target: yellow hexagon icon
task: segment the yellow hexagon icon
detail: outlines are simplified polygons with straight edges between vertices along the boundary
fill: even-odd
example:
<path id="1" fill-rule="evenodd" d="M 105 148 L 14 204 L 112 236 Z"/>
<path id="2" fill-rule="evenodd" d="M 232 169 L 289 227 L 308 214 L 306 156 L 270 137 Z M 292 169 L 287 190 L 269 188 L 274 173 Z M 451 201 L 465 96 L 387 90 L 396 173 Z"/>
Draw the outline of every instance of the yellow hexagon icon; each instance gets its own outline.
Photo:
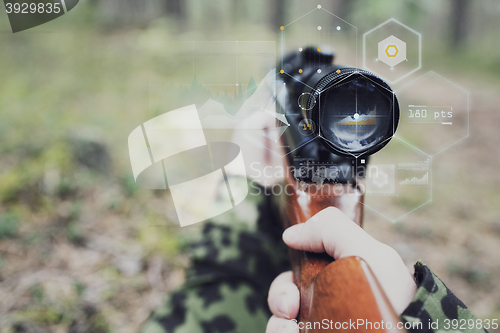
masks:
<path id="1" fill-rule="evenodd" d="M 387 56 L 392 58 L 396 57 L 399 52 L 399 51 L 396 45 L 388 45 L 385 51 L 385 52 Z M 391 49 L 391 53 L 390 51 Z"/>
<path id="2" fill-rule="evenodd" d="M 392 35 L 391 35 L 378 43 L 378 56 L 377 60 L 382 62 L 391 67 L 393 67 L 406 60 L 406 43 L 403 41 Z"/>

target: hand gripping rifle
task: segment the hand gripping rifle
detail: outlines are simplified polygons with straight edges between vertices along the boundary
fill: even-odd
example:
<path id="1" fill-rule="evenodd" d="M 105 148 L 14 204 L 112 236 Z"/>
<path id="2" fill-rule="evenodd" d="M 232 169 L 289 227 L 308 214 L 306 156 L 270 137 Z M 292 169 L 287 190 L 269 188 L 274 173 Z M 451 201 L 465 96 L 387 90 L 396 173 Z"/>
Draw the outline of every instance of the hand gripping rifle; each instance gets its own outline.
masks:
<path id="1" fill-rule="evenodd" d="M 286 157 L 284 161 L 287 172 L 285 181 L 287 188 L 283 199 L 282 212 L 284 227 L 304 222 L 328 206 L 336 206 L 359 225 L 363 226 L 364 177 L 369 156 L 384 147 L 395 133 L 399 118 L 399 106 L 396 96 L 388 84 L 373 74 L 360 69 L 333 65 L 334 53 L 314 48 L 307 48 L 300 52 L 289 54 L 283 58 L 281 77 L 281 92 L 277 94 L 277 110 L 284 114 L 290 125 L 281 138 Z M 392 332 L 405 331 L 396 328 L 399 319 L 369 266 L 360 257 L 349 257 L 335 261 L 327 255 L 289 249 L 295 283 L 299 288 L 301 297 L 299 314 L 297 319 L 301 332 L 326 332 L 325 328 L 317 325 L 327 320 L 329 329 L 360 332 L 383 331 Z"/>

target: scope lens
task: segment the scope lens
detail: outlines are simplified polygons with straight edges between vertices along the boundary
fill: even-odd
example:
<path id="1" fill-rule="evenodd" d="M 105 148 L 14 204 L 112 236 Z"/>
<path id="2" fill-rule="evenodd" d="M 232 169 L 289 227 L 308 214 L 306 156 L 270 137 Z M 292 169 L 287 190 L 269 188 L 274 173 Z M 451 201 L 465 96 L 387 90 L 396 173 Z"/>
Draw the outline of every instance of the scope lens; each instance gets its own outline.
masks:
<path id="1" fill-rule="evenodd" d="M 375 149 L 375 147 L 383 142 L 394 134 L 399 116 L 399 109 L 394 95 L 388 86 L 384 87 L 372 77 L 359 74 L 354 74 L 341 80 L 333 80 L 319 93 L 317 106 L 313 112 L 317 112 L 316 116 L 319 127 L 319 135 L 325 139 L 326 144 L 338 152 L 356 155 Z M 385 84 L 382 80 L 375 78 L 380 82 Z"/>

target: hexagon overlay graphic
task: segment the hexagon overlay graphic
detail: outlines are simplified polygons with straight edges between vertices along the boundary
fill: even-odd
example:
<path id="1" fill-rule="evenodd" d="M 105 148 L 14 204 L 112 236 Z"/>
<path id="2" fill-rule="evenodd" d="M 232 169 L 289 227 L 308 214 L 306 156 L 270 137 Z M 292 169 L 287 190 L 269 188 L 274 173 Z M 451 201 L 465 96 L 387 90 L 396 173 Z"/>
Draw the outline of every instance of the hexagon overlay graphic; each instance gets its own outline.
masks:
<path id="1" fill-rule="evenodd" d="M 437 154 L 467 137 L 469 133 L 469 93 L 464 89 L 436 73 L 431 71 L 400 88 L 396 92 L 400 105 L 400 121 L 397 136 L 417 148 L 432 156 Z"/>
<path id="2" fill-rule="evenodd" d="M 367 167 L 365 180 L 366 190 L 364 206 L 369 210 L 378 214 L 393 222 L 399 221 L 412 212 L 424 206 L 432 201 L 432 157 L 395 136 L 384 149 L 374 155 Z"/>
<path id="3" fill-rule="evenodd" d="M 406 60 L 406 43 L 395 36 L 392 35 L 378 43 L 378 60 L 381 61 L 391 67 L 394 67 L 400 63 Z"/>
<path id="4" fill-rule="evenodd" d="M 420 33 L 399 21 L 393 18 L 389 19 L 363 34 L 363 68 L 376 74 L 381 77 L 390 84 L 394 84 L 416 72 L 422 67 L 422 37 Z"/>

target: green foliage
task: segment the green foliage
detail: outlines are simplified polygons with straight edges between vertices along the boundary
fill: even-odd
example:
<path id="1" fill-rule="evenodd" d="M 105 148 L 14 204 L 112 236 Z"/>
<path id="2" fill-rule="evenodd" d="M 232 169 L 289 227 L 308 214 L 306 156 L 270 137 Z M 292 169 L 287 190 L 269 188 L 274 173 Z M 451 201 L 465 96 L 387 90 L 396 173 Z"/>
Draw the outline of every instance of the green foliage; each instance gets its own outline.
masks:
<path id="1" fill-rule="evenodd" d="M 43 288 L 40 284 L 36 284 L 30 288 L 30 293 L 31 297 L 35 299 L 37 301 L 42 301 L 45 296 L 45 293 Z"/>
<path id="2" fill-rule="evenodd" d="M 66 230 L 66 234 L 70 242 L 76 245 L 83 245 L 85 239 L 80 227 L 79 226 L 76 222 L 72 221 L 67 225 Z"/>
<path id="3" fill-rule="evenodd" d="M 23 317 L 28 318 L 33 321 L 45 324 L 59 324 L 64 318 L 64 314 L 60 312 L 53 309 L 47 308 L 32 308 L 23 312 Z"/>
<path id="4" fill-rule="evenodd" d="M 140 241 L 148 252 L 158 252 L 169 257 L 173 255 L 179 251 L 180 245 L 177 235 L 160 227 L 145 226 L 140 229 L 139 236 Z"/>
<path id="5" fill-rule="evenodd" d="M 75 280 L 73 284 L 74 287 L 76 292 L 77 296 L 80 297 L 82 296 L 84 291 L 85 291 L 85 285 L 80 282 L 81 281 Z"/>
<path id="6" fill-rule="evenodd" d="M 145 250 L 149 253 L 160 253 L 169 258 L 179 252 L 182 246 L 182 241 L 175 229 L 172 228 L 165 225 L 164 219 L 151 213 L 146 221 L 139 226 L 138 233 L 138 237 Z"/>
<path id="7" fill-rule="evenodd" d="M 490 281 L 491 283 L 489 274 L 485 271 L 473 265 L 462 262 L 451 261 L 448 265 L 448 270 L 451 274 L 461 276 L 466 282 L 475 287 L 488 288 L 491 286 Z"/>
<path id="8" fill-rule="evenodd" d="M 31 154 L 19 157 L 20 161 L 18 164 L 12 166 L 0 174 L 0 201 L 7 202 L 20 201 L 24 201 L 32 204 L 39 203 L 39 197 L 43 189 L 44 183 L 43 183 L 47 170 L 54 170 L 58 174 L 68 174 L 73 170 L 73 165 L 69 148 L 65 143 L 60 141 L 48 146 L 41 154 Z M 59 184 L 54 185 L 59 186 Z"/>
<path id="9" fill-rule="evenodd" d="M 8 213 L 4 215 L 0 215 L 0 239 L 4 238 L 8 238 L 15 237 L 18 233 L 19 223 L 18 218 L 15 214 L 11 213 Z"/>
<path id="10" fill-rule="evenodd" d="M 0 180 L 2 185 L 0 188 L 0 201 L 8 202 L 18 200 L 23 194 L 30 195 L 35 195 L 38 191 L 38 183 L 42 176 L 42 171 L 38 165 L 25 163 L 9 170 L 1 175 Z"/>
<path id="11" fill-rule="evenodd" d="M 49 147 L 45 150 L 40 158 L 39 163 L 55 167 L 61 170 L 61 172 L 66 173 L 70 172 L 74 168 L 71 151 L 69 147 L 66 142 L 60 141 L 56 141 L 53 145 Z"/>
<path id="12" fill-rule="evenodd" d="M 5 260 L 3 256 L 0 255 L 0 270 L 2 269 L 5 264 Z"/>
<path id="13" fill-rule="evenodd" d="M 139 189 L 134 179 L 133 175 L 129 174 L 126 175 L 120 178 L 122 187 L 128 197 L 133 197 Z"/>

